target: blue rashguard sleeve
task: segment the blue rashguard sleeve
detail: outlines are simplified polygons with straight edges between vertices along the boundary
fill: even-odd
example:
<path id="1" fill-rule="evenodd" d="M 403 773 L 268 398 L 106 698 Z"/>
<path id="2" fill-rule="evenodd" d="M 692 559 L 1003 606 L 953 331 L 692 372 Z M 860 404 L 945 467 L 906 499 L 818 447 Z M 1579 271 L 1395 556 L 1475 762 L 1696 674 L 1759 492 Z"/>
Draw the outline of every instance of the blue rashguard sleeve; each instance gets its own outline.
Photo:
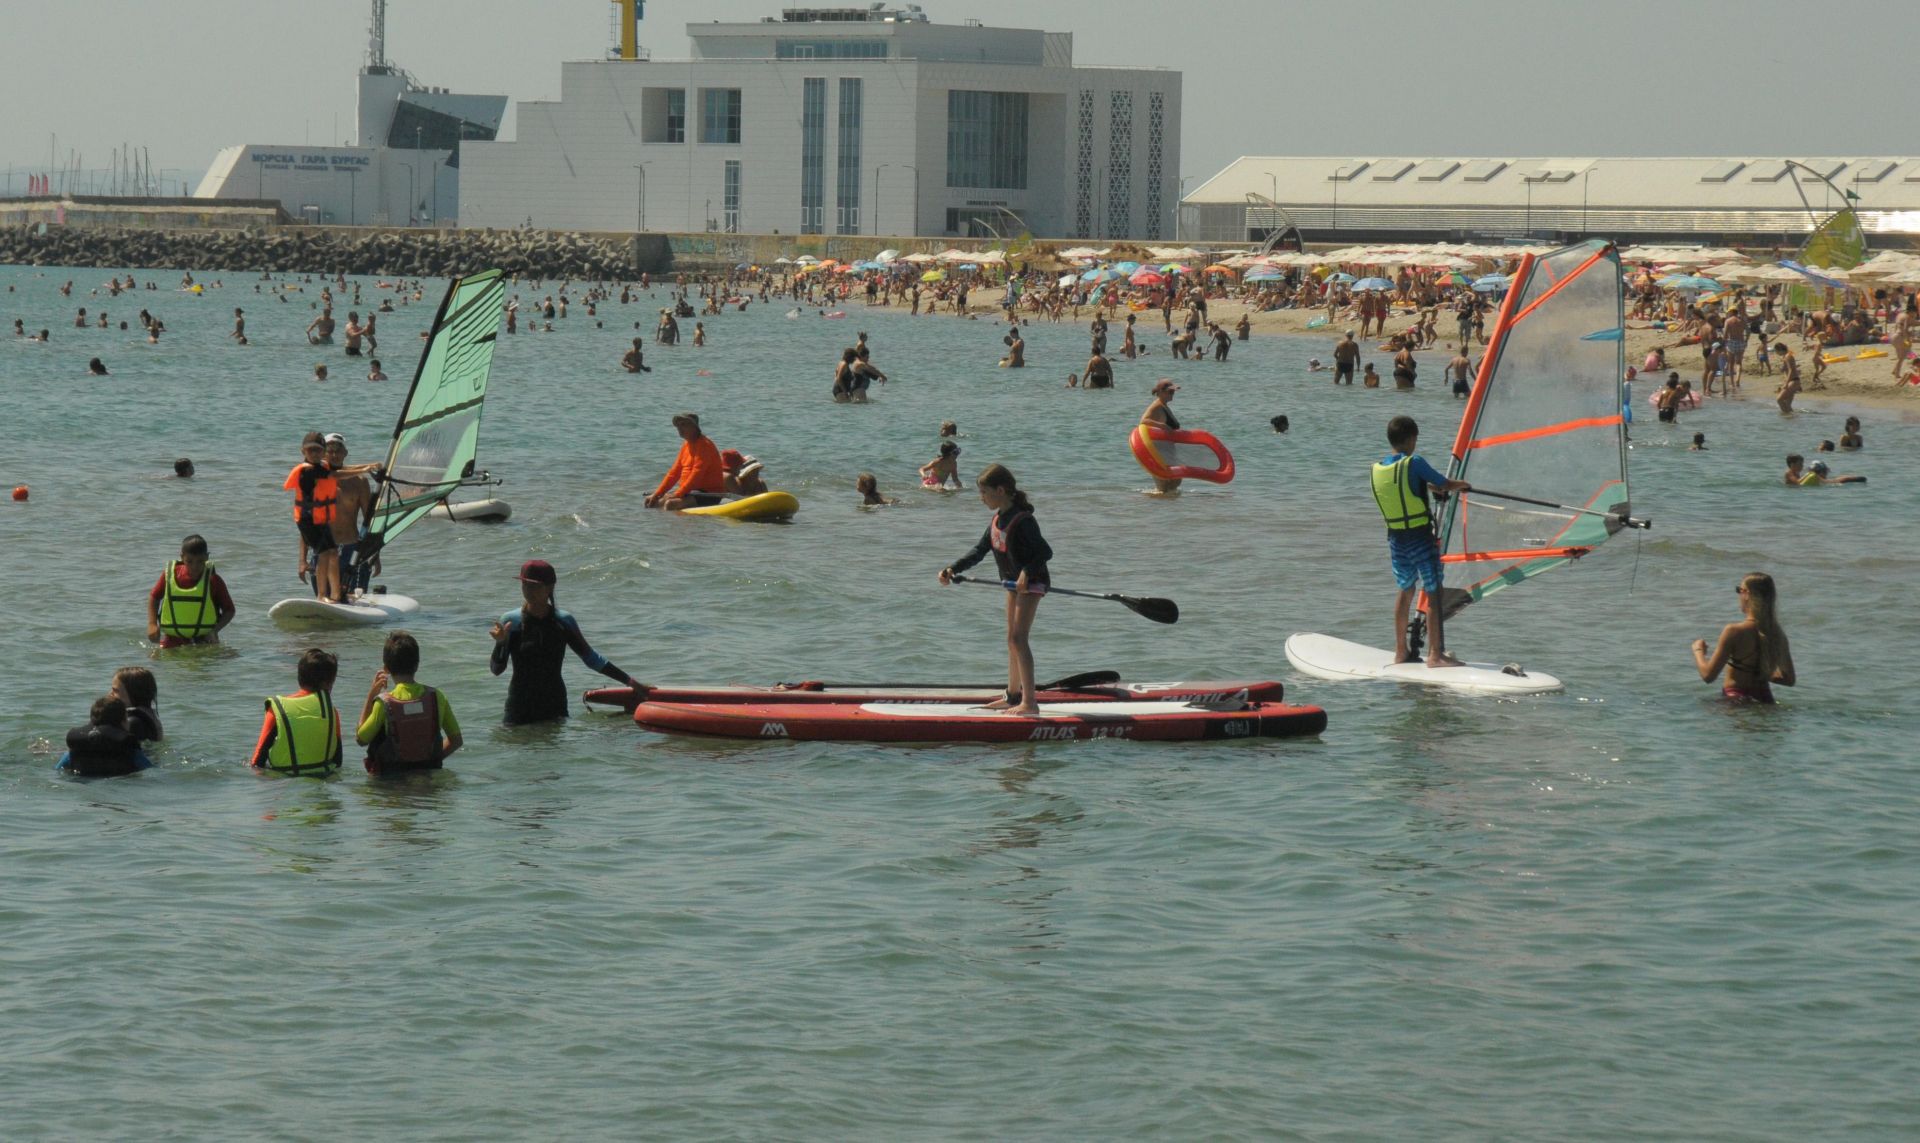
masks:
<path id="1" fill-rule="evenodd" d="M 501 615 L 500 623 L 508 630 L 507 638 L 495 642 L 490 655 L 489 666 L 490 673 L 497 676 L 505 670 L 519 639 L 520 611 L 516 609 Z"/>
<path id="2" fill-rule="evenodd" d="M 556 615 L 562 625 L 569 646 L 587 667 L 613 680 L 637 685 L 634 680 L 621 669 L 596 651 L 588 644 L 579 628 L 577 621 L 566 611 L 556 609 Z"/>
<path id="3" fill-rule="evenodd" d="M 1447 478 L 1436 470 L 1422 456 L 1414 455 L 1409 465 L 1409 475 L 1421 484 L 1414 490 L 1419 494 L 1424 495 L 1429 487 L 1443 488 Z"/>

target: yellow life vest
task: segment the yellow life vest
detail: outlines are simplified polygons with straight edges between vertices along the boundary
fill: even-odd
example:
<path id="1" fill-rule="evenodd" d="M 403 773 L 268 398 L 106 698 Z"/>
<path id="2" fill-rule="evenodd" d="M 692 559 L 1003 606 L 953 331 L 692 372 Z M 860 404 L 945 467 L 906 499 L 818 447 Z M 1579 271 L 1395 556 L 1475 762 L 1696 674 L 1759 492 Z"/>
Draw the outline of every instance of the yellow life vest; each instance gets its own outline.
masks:
<path id="1" fill-rule="evenodd" d="M 342 754 L 336 712 L 327 693 L 275 696 L 266 700 L 266 708 L 274 713 L 277 731 L 269 747 L 265 768 L 285 774 L 324 776 L 340 767 Z"/>
<path id="2" fill-rule="evenodd" d="M 175 575 L 181 563 L 177 560 L 169 563 L 164 579 L 164 588 L 158 612 L 158 625 L 164 636 L 190 640 L 210 635 L 216 630 L 218 616 L 211 589 L 214 570 L 214 564 L 207 561 L 196 586 L 188 588 L 180 587 Z"/>
<path id="3" fill-rule="evenodd" d="M 1371 481 L 1374 497 L 1390 532 L 1429 528 L 1431 515 L 1424 495 L 1415 495 L 1410 488 L 1410 471 L 1411 456 L 1400 456 L 1390 463 L 1374 463 Z"/>

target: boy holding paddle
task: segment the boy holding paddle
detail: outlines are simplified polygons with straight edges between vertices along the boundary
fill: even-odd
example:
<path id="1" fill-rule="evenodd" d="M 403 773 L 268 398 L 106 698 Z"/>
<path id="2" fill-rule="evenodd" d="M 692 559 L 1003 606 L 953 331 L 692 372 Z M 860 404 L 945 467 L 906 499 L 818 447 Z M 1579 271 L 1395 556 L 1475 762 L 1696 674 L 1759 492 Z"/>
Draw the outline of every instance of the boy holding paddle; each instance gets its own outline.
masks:
<path id="1" fill-rule="evenodd" d="M 1427 499 L 1431 488 L 1447 493 L 1472 490 L 1466 482 L 1447 479 L 1415 452 L 1419 431 L 1416 422 L 1408 416 L 1396 416 L 1387 425 L 1387 438 L 1394 452 L 1372 466 L 1372 493 L 1387 525 L 1392 566 L 1398 590 L 1395 608 L 1395 663 L 1412 661 L 1407 625 L 1415 595 L 1423 584 L 1430 601 L 1426 614 L 1432 637 L 1425 665 L 1432 668 L 1464 665 L 1461 661 L 1445 652 L 1440 597 L 1442 582 L 1440 554 L 1434 536 L 1434 518 Z"/>

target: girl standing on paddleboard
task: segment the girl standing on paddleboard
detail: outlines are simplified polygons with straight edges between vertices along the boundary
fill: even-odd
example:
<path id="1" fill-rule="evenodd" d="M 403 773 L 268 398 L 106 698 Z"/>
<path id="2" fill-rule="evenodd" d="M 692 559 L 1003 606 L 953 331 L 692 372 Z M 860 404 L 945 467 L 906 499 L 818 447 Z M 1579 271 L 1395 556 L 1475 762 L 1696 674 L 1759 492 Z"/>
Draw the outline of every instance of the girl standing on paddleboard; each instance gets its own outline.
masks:
<path id="1" fill-rule="evenodd" d="M 1009 680 L 1006 697 L 987 704 L 989 709 L 1006 709 L 1010 714 L 1031 716 L 1040 712 L 1035 700 L 1034 663 L 1029 637 L 1038 604 L 1050 585 L 1048 562 L 1054 554 L 1039 530 L 1030 502 L 1007 467 L 993 463 L 976 479 L 982 501 L 994 511 L 987 529 L 977 544 L 964 556 L 938 574 L 942 585 L 951 584 L 956 576 L 975 566 L 991 551 L 1000 580 L 1014 584 L 1006 603 Z"/>

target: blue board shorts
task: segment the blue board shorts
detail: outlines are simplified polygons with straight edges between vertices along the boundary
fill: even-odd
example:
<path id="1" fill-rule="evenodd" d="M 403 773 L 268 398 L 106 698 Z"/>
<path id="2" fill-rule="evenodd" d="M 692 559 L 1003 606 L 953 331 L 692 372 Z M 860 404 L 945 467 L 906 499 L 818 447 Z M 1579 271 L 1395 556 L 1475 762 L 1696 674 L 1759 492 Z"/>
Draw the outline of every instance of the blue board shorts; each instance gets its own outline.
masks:
<path id="1" fill-rule="evenodd" d="M 1392 568 L 1398 588 L 1403 591 L 1413 589 L 1419 583 L 1431 594 L 1438 594 L 1442 585 L 1442 568 L 1439 552 L 1430 531 L 1416 528 L 1410 532 L 1388 533 Z"/>

